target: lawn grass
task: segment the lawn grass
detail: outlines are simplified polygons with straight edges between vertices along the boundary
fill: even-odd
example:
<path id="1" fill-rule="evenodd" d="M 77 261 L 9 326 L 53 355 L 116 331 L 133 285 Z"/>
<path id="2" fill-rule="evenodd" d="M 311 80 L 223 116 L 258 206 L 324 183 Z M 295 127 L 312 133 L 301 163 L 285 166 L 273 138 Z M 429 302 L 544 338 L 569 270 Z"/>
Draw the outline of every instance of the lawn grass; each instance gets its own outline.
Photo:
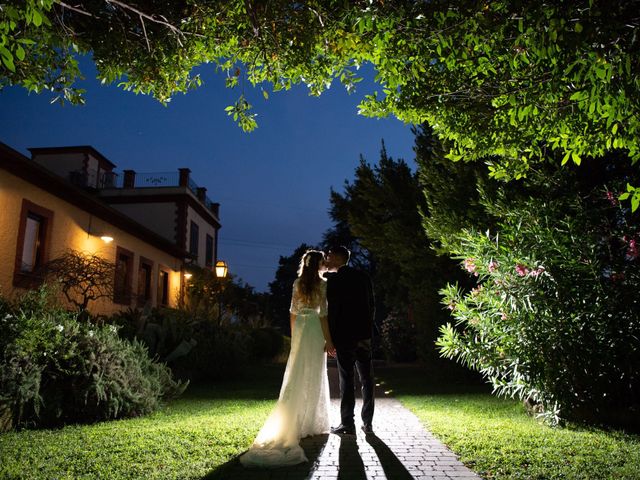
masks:
<path id="1" fill-rule="evenodd" d="M 201 478 L 248 447 L 276 401 L 282 376 L 282 366 L 262 368 L 252 376 L 214 386 L 189 388 L 185 394 L 159 411 L 146 417 L 93 424 L 69 426 L 56 430 L 28 430 L 0 434 L 0 479 L 192 479 Z"/>
<path id="2" fill-rule="evenodd" d="M 249 446 L 274 404 L 279 391 L 283 366 L 265 366 L 240 379 L 207 387 L 190 387 L 184 396 L 154 414 L 141 418 L 56 429 L 0 433 L 0 479 L 200 479 L 217 471 L 232 458 Z M 492 397 L 485 385 L 452 382 L 446 371 L 403 366 L 378 368 L 377 375 L 384 385 L 422 420 L 426 426 L 458 455 L 464 463 L 487 479 L 640 479 L 640 436 L 572 426 L 562 429 L 548 427 L 525 414 L 519 402 Z"/>
<path id="3" fill-rule="evenodd" d="M 469 467 L 486 479 L 583 479 L 593 480 L 616 479 L 640 480 L 640 436 L 573 425 L 563 428 L 552 428 L 527 415 L 519 401 L 493 397 L 486 387 L 476 386 L 469 388 L 462 385 L 447 385 L 445 381 L 416 381 L 416 377 L 426 379 L 430 377 L 429 373 L 417 368 L 380 369 L 380 375 L 399 400 L 417 415 L 419 419 Z"/>

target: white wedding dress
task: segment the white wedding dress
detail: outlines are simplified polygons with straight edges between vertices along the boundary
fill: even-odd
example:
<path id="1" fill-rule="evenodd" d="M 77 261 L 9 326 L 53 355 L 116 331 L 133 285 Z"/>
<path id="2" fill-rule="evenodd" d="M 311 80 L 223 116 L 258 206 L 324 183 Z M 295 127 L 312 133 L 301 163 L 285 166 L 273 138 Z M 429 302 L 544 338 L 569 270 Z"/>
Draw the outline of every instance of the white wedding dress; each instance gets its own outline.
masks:
<path id="1" fill-rule="evenodd" d="M 325 343 L 319 316 L 327 316 L 326 284 L 323 280 L 311 303 L 304 302 L 298 290 L 298 279 L 294 284 L 290 313 L 296 314 L 290 351 L 277 404 L 258 434 L 251 448 L 239 458 L 243 466 L 266 467 L 276 467 L 296 464 L 307 461 L 304 451 L 299 444 L 300 438 L 329 432 L 330 427 L 329 412 L 329 391 L 324 348 Z"/>

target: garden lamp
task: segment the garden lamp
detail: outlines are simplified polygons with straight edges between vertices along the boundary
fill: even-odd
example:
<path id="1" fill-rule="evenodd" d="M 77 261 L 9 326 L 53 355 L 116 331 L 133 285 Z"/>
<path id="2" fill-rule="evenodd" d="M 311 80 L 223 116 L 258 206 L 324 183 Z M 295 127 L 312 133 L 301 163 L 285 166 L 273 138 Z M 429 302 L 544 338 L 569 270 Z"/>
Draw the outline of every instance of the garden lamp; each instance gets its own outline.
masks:
<path id="1" fill-rule="evenodd" d="M 228 267 L 225 261 L 220 260 L 216 262 L 215 267 L 215 271 L 217 279 L 218 278 L 226 278 L 228 271 Z"/>

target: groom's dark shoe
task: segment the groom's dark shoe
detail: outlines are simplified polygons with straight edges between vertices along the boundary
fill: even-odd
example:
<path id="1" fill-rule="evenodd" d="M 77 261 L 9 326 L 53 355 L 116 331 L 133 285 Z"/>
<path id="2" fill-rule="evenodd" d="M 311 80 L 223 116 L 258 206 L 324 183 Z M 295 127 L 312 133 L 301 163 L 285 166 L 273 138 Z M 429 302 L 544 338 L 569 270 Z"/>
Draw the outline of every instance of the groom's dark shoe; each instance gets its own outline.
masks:
<path id="1" fill-rule="evenodd" d="M 346 426 L 341 424 L 337 427 L 332 427 L 331 429 L 331 433 L 340 435 L 343 434 L 351 435 L 355 435 L 355 426 Z"/>
<path id="2" fill-rule="evenodd" d="M 361 428 L 363 432 L 367 435 L 374 434 L 373 429 L 371 424 L 363 424 Z"/>

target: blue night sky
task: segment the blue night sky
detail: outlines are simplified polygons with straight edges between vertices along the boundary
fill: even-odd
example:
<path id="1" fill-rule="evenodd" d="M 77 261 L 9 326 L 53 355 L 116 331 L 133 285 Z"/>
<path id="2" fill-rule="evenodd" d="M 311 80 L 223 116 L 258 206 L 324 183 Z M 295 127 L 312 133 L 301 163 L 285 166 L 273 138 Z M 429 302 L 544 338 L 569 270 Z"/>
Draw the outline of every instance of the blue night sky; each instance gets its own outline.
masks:
<path id="1" fill-rule="evenodd" d="M 233 103 L 242 91 L 241 85 L 232 90 L 224 88 L 224 73 L 215 73 L 213 65 L 198 68 L 205 83 L 202 87 L 185 95 L 177 95 L 166 108 L 152 98 L 125 92 L 115 86 L 101 86 L 95 79 L 95 71 L 90 61 L 82 60 L 81 67 L 86 78 L 79 86 L 87 90 L 85 106 L 50 105 L 51 94 L 31 95 L 17 86 L 0 91 L 0 140 L 29 157 L 28 147 L 91 145 L 117 165 L 117 171 L 132 169 L 139 173 L 176 171 L 180 167 L 189 167 L 195 183 L 206 188 L 212 201 L 220 203 L 221 224 L 219 258 L 227 261 L 232 272 L 260 291 L 266 291 L 277 267 L 279 256 L 288 255 L 301 243 L 317 244 L 331 224 L 328 214 L 330 187 L 341 191 L 345 179 L 351 180 L 361 153 L 369 163 L 377 163 L 382 138 L 390 156 L 413 162 L 413 137 L 410 127 L 395 119 L 370 119 L 357 115 L 357 105 L 362 97 L 374 89 L 371 70 L 352 96 L 337 82 L 319 98 L 311 97 L 303 86 L 284 92 L 272 93 L 266 101 L 259 88 L 245 87 L 245 95 L 258 114 L 259 127 L 253 133 L 244 133 L 226 114 L 224 107 Z"/>

